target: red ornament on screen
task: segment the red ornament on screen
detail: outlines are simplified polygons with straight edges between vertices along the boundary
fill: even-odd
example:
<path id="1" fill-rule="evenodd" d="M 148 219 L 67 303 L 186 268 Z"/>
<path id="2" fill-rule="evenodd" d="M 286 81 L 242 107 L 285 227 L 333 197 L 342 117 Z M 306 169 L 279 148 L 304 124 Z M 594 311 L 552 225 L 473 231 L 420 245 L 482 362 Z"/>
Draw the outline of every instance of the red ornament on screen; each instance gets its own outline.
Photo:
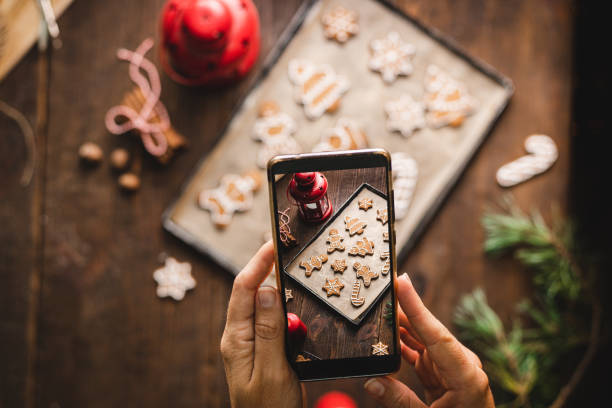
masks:
<path id="1" fill-rule="evenodd" d="M 328 198 L 327 193 L 328 184 L 327 180 L 323 174 L 319 172 L 305 172 L 294 174 L 288 186 L 288 192 L 295 201 L 298 207 L 300 215 L 304 221 L 315 223 L 321 222 L 327 219 L 333 212 L 332 205 Z"/>
<path id="2" fill-rule="evenodd" d="M 220 85 L 230 83 L 244 77 L 256 62 L 259 53 L 260 39 L 259 17 L 256 9 L 251 0 L 169 0 L 163 8 L 161 17 L 162 45 L 160 53 L 162 66 L 167 74 L 176 82 L 186 85 Z"/>
<path id="3" fill-rule="evenodd" d="M 325 394 L 318 399 L 313 408 L 357 408 L 357 405 L 353 399 L 348 395 L 342 392 L 336 391 L 332 391 Z"/>
<path id="4" fill-rule="evenodd" d="M 294 342 L 300 342 L 306 339 L 307 331 L 307 327 L 296 314 L 292 313 L 287 313 L 288 328 L 288 332 L 290 339 Z"/>

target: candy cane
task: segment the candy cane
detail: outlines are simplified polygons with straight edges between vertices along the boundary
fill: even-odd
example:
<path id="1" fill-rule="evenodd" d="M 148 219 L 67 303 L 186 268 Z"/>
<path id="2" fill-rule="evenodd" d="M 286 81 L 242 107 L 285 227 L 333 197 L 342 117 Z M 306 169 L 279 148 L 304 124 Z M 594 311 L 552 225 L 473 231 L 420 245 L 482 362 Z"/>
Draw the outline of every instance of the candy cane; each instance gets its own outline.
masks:
<path id="1" fill-rule="evenodd" d="M 531 178 L 548 170 L 554 163 L 558 157 L 558 151 L 554 142 L 549 136 L 543 135 L 531 135 L 525 141 L 525 150 L 531 154 L 526 155 L 504 165 L 498 169 L 496 176 L 498 184 L 503 187 L 510 187 L 523 182 Z"/>
<path id="2" fill-rule="evenodd" d="M 353 285 L 351 297 L 351 302 L 355 307 L 359 307 L 363 305 L 365 301 L 365 297 L 359 297 L 359 295 L 361 287 L 361 282 L 358 280 L 356 280 Z"/>

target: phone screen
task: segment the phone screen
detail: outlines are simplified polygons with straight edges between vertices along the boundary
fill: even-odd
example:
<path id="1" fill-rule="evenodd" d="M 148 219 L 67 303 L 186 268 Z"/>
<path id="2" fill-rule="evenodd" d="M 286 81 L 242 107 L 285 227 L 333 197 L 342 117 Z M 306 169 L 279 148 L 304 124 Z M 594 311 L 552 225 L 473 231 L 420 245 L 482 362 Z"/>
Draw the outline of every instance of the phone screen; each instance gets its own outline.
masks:
<path id="1" fill-rule="evenodd" d="M 346 157 L 329 155 L 318 159 L 311 157 L 285 161 L 284 169 L 276 170 L 271 173 L 271 188 L 278 253 L 279 279 L 285 299 L 288 322 L 287 355 L 303 379 L 364 375 L 394 371 L 389 368 L 396 359 L 390 357 L 398 354 L 396 341 L 394 287 L 393 211 L 389 182 L 389 165 L 385 155 L 369 155 L 365 153 Z"/>

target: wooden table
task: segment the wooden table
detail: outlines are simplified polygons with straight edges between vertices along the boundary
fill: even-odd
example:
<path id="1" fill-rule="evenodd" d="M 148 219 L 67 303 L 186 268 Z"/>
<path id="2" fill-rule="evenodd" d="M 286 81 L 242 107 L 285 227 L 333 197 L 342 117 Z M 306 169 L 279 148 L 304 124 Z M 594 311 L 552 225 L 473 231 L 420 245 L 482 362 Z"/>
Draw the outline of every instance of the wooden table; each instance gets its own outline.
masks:
<path id="1" fill-rule="evenodd" d="M 3 173 L 0 192 L 0 407 L 227 406 L 228 396 L 218 345 L 225 321 L 225 310 L 232 283 L 230 275 L 161 229 L 160 216 L 191 169 L 211 147 L 254 75 L 237 86 L 219 90 L 186 89 L 163 77 L 163 98 L 176 128 L 188 137 L 192 146 L 167 168 L 144 160 L 142 190 L 132 196 L 121 195 L 107 163 L 92 171 L 80 168 L 76 152 L 82 141 L 95 140 L 107 152 L 127 139 L 108 135 L 103 125 L 104 113 L 131 88 L 125 63 L 116 62 L 115 49 L 124 46 L 134 49 L 146 36 L 155 35 L 162 0 L 129 2 L 117 0 L 93 2 L 77 0 L 60 20 L 64 47 L 41 59 L 33 49 L 0 85 L 0 98 L 23 111 L 36 126 L 39 155 L 35 179 L 27 189 L 17 185 L 25 151 L 15 125 L 1 117 L 0 167 Z M 523 154 L 523 139 L 532 132 L 551 134 L 559 146 L 560 158 L 548 174 L 512 190 L 522 207 L 548 207 L 553 200 L 566 207 L 568 181 L 573 17 L 571 1 L 412 1 L 398 1 L 403 10 L 455 37 L 467 51 L 488 62 L 513 79 L 517 89 L 510 106 L 400 271 L 408 271 L 420 288 L 426 304 L 446 324 L 461 294 L 483 285 L 493 306 L 508 322 L 514 305 L 525 293 L 529 277 L 510 260 L 490 260 L 481 255 L 483 232 L 478 221 L 485 207 L 500 199 L 505 192 L 494 184 L 494 173 L 501 164 Z M 162 252 L 192 263 L 198 286 L 181 303 L 156 298 L 152 273 Z M 298 7 L 299 0 L 257 0 L 262 20 L 262 56 L 266 54 Z M 307 384 L 311 402 L 323 392 L 335 388 L 350 392 L 364 407 L 376 405 L 361 390 L 363 379 Z M 411 369 L 404 367 L 398 376 L 420 390 Z"/>

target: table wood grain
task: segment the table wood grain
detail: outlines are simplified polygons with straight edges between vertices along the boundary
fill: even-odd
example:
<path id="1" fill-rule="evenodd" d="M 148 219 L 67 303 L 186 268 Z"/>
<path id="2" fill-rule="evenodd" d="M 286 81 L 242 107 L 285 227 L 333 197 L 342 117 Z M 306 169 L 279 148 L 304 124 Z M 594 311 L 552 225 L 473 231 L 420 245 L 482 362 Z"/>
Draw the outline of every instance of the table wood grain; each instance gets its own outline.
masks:
<path id="1" fill-rule="evenodd" d="M 95 169 L 80 168 L 75 151 L 86 140 L 96 141 L 106 152 L 129 141 L 124 136 L 110 136 L 103 127 L 104 114 L 131 88 L 126 65 L 116 61 L 115 50 L 120 47 L 135 48 L 146 36 L 157 36 L 157 21 L 163 1 L 78 1 L 60 18 L 64 47 L 49 53 L 49 71 L 33 49 L 0 84 L 0 98 L 23 111 L 36 126 L 40 158 L 33 184 L 23 189 L 17 183 L 24 150 L 15 127 L 3 118 L 0 157 L 3 179 L 0 185 L 0 286 L 0 407 L 228 406 L 228 397 L 218 345 L 225 321 L 226 306 L 233 279 L 208 260 L 162 230 L 159 218 L 196 162 L 211 149 L 241 95 L 245 93 L 257 70 L 240 84 L 222 90 L 184 89 L 163 76 L 163 98 L 176 128 L 189 139 L 191 147 L 166 168 L 144 159 L 141 191 L 129 197 L 119 192 L 107 162 Z M 478 223 L 483 210 L 506 193 L 493 182 L 496 169 L 502 164 L 523 154 L 523 139 L 535 132 L 550 134 L 559 146 L 560 159 L 547 174 L 511 190 L 522 207 L 545 207 L 555 200 L 566 209 L 569 167 L 573 3 L 569 0 L 540 1 L 407 0 L 395 2 L 406 12 L 454 37 L 469 53 L 483 59 L 513 79 L 517 89 L 510 106 L 400 270 L 409 272 L 423 293 L 425 303 L 447 325 L 460 296 L 478 286 L 484 287 L 494 307 L 508 323 L 515 303 L 529 291 L 528 276 L 510 260 L 490 260 L 481 251 L 483 232 Z M 152 274 L 163 252 L 192 263 L 198 286 L 181 303 L 156 298 Z M 262 56 L 266 55 L 300 4 L 299 0 L 257 0 L 262 22 Z M 310 404 L 324 392 L 335 388 L 349 392 L 364 407 L 376 406 L 362 391 L 362 379 L 307 384 Z M 412 371 L 404 366 L 397 376 L 421 392 Z"/>

